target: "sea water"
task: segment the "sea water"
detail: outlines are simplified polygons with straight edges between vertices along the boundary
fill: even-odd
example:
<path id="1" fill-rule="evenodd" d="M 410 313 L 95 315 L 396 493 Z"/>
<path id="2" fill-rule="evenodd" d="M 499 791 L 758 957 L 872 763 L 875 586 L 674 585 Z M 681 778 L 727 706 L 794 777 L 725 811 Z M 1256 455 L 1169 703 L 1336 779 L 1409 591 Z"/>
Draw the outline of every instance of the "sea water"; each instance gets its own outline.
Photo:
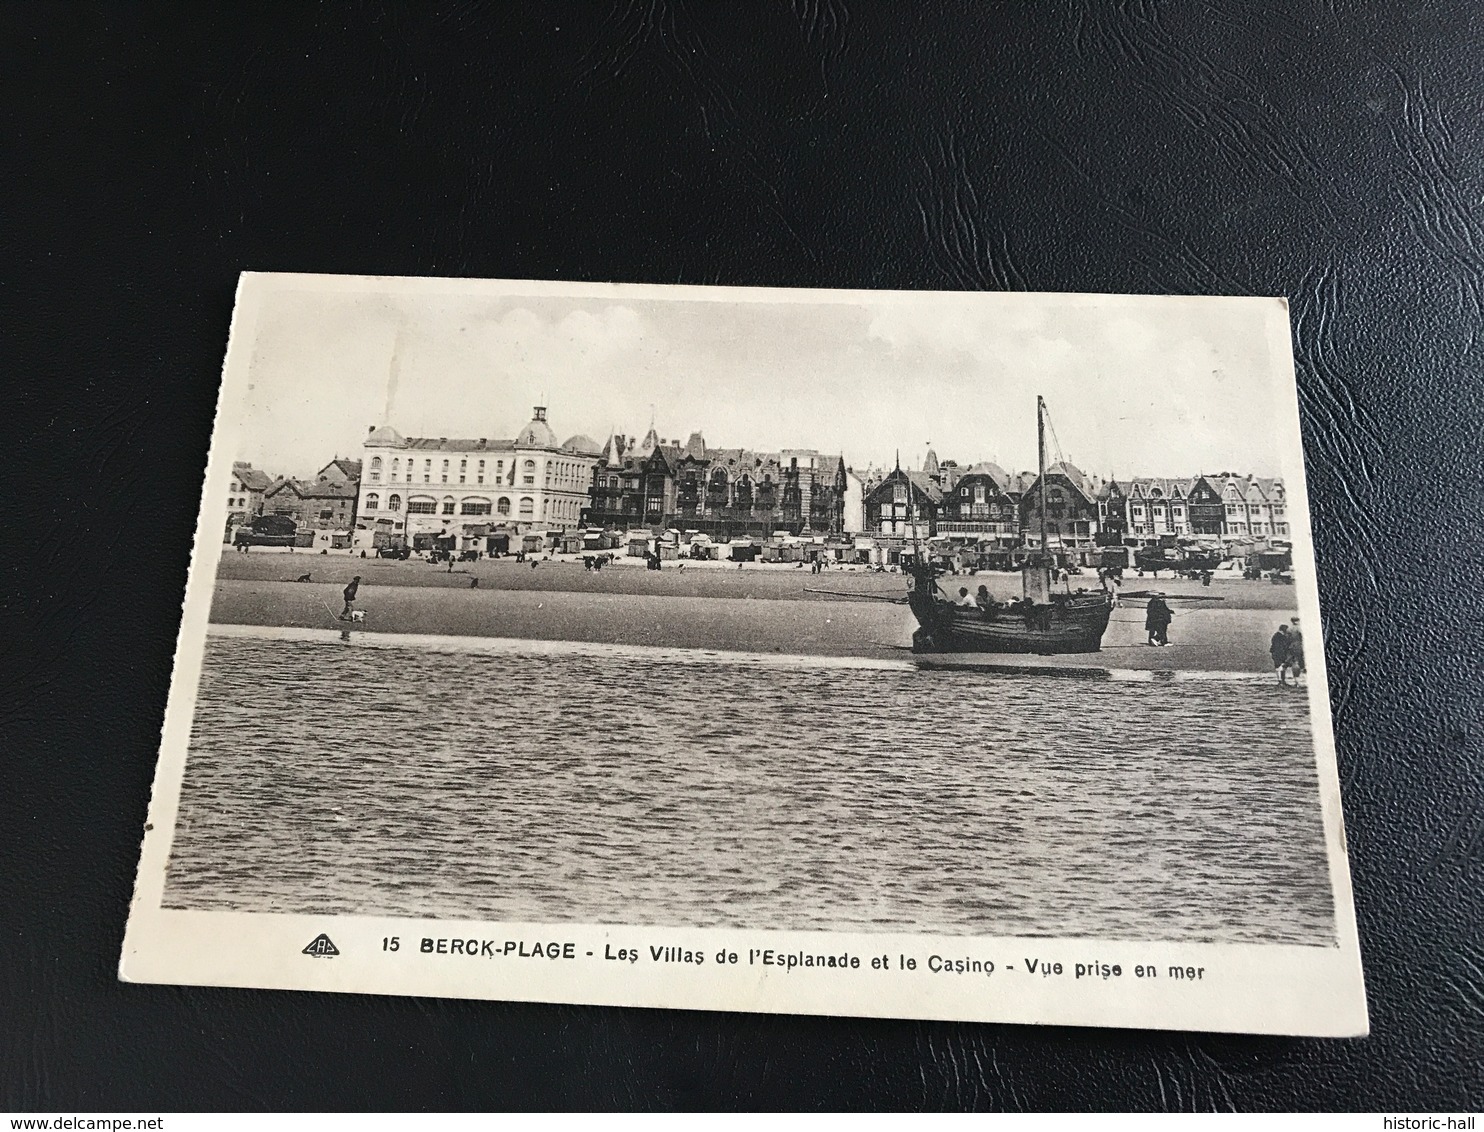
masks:
<path id="1" fill-rule="evenodd" d="M 910 662 L 781 657 L 603 645 L 298 633 L 247 630 L 208 638 L 165 895 L 167 907 L 267 912 L 372 914 L 465 919 L 1243 942 L 1333 943 L 1334 921 L 1306 697 L 1261 681 L 1085 680 L 1038 673 L 922 672 Z"/>

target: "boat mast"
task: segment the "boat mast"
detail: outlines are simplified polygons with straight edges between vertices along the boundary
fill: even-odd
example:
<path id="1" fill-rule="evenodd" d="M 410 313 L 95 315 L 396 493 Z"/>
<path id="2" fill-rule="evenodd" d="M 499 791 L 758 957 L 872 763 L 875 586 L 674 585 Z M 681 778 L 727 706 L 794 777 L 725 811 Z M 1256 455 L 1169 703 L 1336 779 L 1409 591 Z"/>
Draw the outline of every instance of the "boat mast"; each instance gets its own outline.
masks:
<path id="1" fill-rule="evenodd" d="M 1045 406 L 1044 399 L 1038 394 L 1037 401 L 1038 476 L 1040 499 L 1040 542 L 1042 562 L 1049 562 L 1049 553 L 1047 544 L 1046 493 L 1046 463 L 1044 418 Z"/>

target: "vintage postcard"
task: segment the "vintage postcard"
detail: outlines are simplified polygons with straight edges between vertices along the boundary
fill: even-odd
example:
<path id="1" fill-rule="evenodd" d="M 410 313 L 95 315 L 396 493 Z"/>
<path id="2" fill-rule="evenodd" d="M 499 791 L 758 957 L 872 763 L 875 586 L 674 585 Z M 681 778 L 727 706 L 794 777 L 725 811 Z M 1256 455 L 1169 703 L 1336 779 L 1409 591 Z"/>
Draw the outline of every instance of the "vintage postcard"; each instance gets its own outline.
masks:
<path id="1" fill-rule="evenodd" d="M 1283 299 L 789 290 L 247 274 L 238 291 L 147 832 L 120 968 L 127 981 L 690 1008 L 1347 1036 L 1368 1030 L 1326 682 L 1287 307 Z"/>

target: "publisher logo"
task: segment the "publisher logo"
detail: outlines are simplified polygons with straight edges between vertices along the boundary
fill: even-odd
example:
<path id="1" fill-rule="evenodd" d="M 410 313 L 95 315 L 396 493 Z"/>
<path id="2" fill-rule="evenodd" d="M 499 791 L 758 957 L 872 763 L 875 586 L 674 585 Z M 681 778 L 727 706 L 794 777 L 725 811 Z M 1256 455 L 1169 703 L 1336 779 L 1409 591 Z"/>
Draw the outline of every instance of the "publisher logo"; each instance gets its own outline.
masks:
<path id="1" fill-rule="evenodd" d="M 314 957 L 333 957 L 340 954 L 339 950 L 326 933 L 320 933 L 303 949 L 302 953 Z"/>

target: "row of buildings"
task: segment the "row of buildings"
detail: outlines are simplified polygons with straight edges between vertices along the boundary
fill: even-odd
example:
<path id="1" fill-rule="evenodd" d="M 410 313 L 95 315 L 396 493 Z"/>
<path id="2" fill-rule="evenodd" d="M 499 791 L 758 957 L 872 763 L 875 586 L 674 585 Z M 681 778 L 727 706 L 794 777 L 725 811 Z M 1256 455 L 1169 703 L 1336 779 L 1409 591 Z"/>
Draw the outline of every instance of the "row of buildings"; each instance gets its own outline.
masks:
<path id="1" fill-rule="evenodd" d="M 410 437 L 387 425 L 369 427 L 359 459 L 334 459 L 309 480 L 273 478 L 247 464 L 234 465 L 227 530 L 256 516 L 291 516 L 300 528 L 336 532 L 337 545 L 451 545 L 457 549 L 506 550 L 514 537 L 587 528 L 616 531 L 677 529 L 723 541 L 748 537 L 859 535 L 888 546 L 931 537 L 993 553 L 1039 546 L 1044 495 L 1046 546 L 1086 560 L 1097 547 L 1150 545 L 1182 538 L 1227 543 L 1289 538 L 1283 481 L 1230 472 L 1166 478 L 1095 478 L 1066 461 L 1048 467 L 1044 494 L 1035 472 L 1011 473 L 992 461 L 963 465 L 928 452 L 921 469 L 855 470 L 839 455 L 811 449 L 760 450 L 712 447 L 698 431 L 684 441 L 663 439 L 653 427 L 640 439 L 615 432 L 603 444 L 581 433 L 559 442 L 540 405 L 514 438 Z"/>
<path id="2" fill-rule="evenodd" d="M 289 517 L 302 529 L 351 529 L 355 523 L 361 474 L 361 461 L 337 457 L 317 472 L 313 480 L 274 476 L 245 462 L 233 463 L 227 504 L 226 535 L 230 539 L 234 529 L 264 515 Z"/>
<path id="3" fill-rule="evenodd" d="M 930 449 L 921 471 L 894 469 L 866 492 L 864 530 L 901 538 L 944 537 L 998 551 L 1040 546 L 1043 514 L 1047 547 L 1079 554 L 1103 547 L 1156 545 L 1184 539 L 1219 544 L 1286 542 L 1291 538 L 1283 480 L 1232 472 L 1206 473 L 1183 477 L 1095 478 L 1064 460 L 1047 467 L 1044 494 L 1038 475 L 1026 472 L 1011 474 L 992 462 L 974 464 L 964 471 L 954 461 L 940 463 Z"/>

